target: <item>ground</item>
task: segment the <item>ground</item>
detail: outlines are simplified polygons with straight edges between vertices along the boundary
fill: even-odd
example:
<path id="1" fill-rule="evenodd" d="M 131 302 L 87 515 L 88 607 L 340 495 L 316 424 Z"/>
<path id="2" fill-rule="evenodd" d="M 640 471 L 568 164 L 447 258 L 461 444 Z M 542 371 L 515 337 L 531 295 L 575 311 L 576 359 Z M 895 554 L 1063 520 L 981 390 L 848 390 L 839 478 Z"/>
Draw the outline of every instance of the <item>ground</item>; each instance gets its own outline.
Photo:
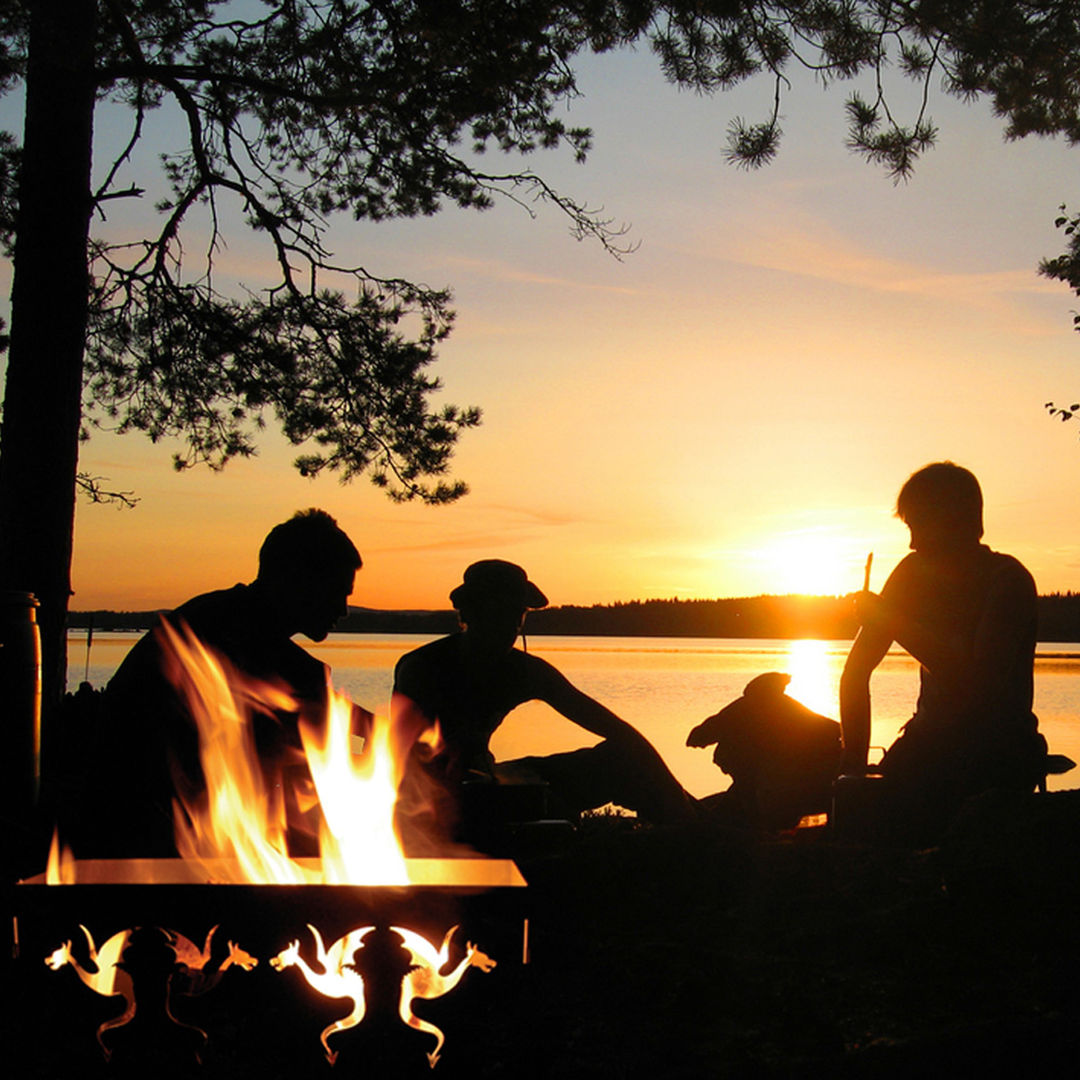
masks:
<path id="1" fill-rule="evenodd" d="M 538 899 L 535 978 L 520 1004 L 519 1031 L 532 1014 L 545 1035 L 517 1057 L 525 1072 L 513 1067 L 513 1047 L 486 1074 L 564 1077 L 906 1075 L 921 1071 L 965 1073 L 982 1060 L 1024 1075 L 1075 1066 L 1079 1045 L 1080 978 L 1080 791 L 1025 798 L 987 796 L 969 810 L 939 847 L 920 851 L 839 843 L 823 828 L 768 837 L 709 828 L 648 829 L 584 836 L 572 851 L 526 866 Z"/>
<path id="2" fill-rule="evenodd" d="M 290 1057 L 249 1069 L 246 1045 L 215 1036 L 201 1065 L 165 1052 L 151 1070 L 158 1076 L 402 1077 L 597 1080 L 655 1077 L 907 1077 L 915 1075 L 1071 1075 L 1080 1047 L 1080 790 L 1025 797 L 988 795 L 972 804 L 938 847 L 920 850 L 844 842 L 822 827 L 768 835 L 702 823 L 683 827 L 635 827 L 627 820 L 593 820 L 571 837 L 560 833 L 520 860 L 529 883 L 532 964 L 521 968 L 508 959 L 491 975 L 470 971 L 453 998 L 444 1055 L 432 1071 L 424 1056 L 431 1040 L 388 1015 L 380 1037 L 367 1022 L 350 1035 L 334 1036 L 342 1053 L 331 1071 L 316 1040 L 319 1025 L 283 1009 L 278 978 L 267 969 L 231 974 L 202 1002 L 226 1001 L 238 1031 L 260 1007 L 246 991 L 262 978 L 270 991 L 263 1023 L 268 1030 L 305 1029 Z M 23 1076 L 62 1077 L 76 1041 L 86 1045 L 80 1076 L 149 1076 L 144 1065 L 125 1067 L 120 1050 L 106 1067 L 84 1024 L 70 1037 L 54 1013 L 54 1037 L 36 1040 Z M 26 1031 L 11 1033 L 9 1045 L 27 1047 Z M 86 991 L 69 979 L 72 1008 Z"/>

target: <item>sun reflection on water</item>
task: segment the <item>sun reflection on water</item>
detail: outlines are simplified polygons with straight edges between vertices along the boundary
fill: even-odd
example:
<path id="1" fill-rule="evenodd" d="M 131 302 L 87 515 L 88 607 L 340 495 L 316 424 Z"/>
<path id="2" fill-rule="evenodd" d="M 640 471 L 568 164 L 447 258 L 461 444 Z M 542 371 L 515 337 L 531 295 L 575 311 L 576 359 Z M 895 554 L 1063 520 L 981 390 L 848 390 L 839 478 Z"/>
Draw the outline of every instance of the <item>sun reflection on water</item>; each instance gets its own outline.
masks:
<path id="1" fill-rule="evenodd" d="M 787 671 L 792 677 L 786 693 L 814 711 L 829 716 L 834 716 L 837 710 L 837 685 L 827 641 L 813 639 L 802 639 L 789 642 Z"/>

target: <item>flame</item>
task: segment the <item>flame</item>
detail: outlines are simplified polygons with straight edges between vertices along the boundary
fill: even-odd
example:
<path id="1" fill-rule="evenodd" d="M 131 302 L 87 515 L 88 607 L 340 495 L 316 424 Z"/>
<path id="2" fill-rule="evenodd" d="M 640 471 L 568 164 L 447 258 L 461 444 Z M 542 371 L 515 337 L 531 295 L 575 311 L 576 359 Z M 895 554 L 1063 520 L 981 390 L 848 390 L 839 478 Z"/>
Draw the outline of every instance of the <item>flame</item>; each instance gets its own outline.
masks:
<path id="1" fill-rule="evenodd" d="M 428 759 L 442 751 L 444 744 L 440 726 L 437 718 L 431 725 L 422 729 L 416 739 L 417 744 L 425 748 Z M 401 699 L 404 696 L 399 694 L 397 698 Z"/>
<path id="2" fill-rule="evenodd" d="M 313 726 L 301 721 L 300 734 L 322 810 L 320 844 L 325 882 L 334 884 L 397 885 L 409 884 L 407 865 L 394 821 L 395 807 L 409 748 L 395 747 L 390 721 L 375 716 L 361 756 L 350 753 L 352 703 L 346 696 L 330 690 L 325 734 L 321 740 Z"/>
<path id="3" fill-rule="evenodd" d="M 327 688 L 328 703 L 325 718 L 299 720 L 299 731 L 308 770 L 281 769 L 281 762 L 273 763 L 269 776 L 255 746 L 253 719 L 257 713 L 300 712 L 300 704 L 280 686 L 249 678 L 199 641 L 186 625 L 179 632 L 163 622 L 163 646 L 167 659 L 166 672 L 184 698 L 199 730 L 200 757 L 206 790 L 173 803 L 177 848 L 183 859 L 199 862 L 209 879 L 240 883 L 401 885 L 410 883 L 408 864 L 394 826 L 395 807 L 409 754 L 421 731 L 414 711 L 391 721 L 373 717 L 365 740 L 354 736 L 354 716 L 365 715 L 344 695 Z M 290 826 L 317 801 L 320 859 L 297 859 L 287 851 Z M 426 752 L 435 736 L 425 735 Z"/>
<path id="4" fill-rule="evenodd" d="M 75 860 L 71 849 L 66 845 L 61 847 L 59 839 L 58 830 L 54 828 L 51 840 L 45 875 L 46 884 L 52 885 L 69 884 L 74 884 L 76 880 Z"/>

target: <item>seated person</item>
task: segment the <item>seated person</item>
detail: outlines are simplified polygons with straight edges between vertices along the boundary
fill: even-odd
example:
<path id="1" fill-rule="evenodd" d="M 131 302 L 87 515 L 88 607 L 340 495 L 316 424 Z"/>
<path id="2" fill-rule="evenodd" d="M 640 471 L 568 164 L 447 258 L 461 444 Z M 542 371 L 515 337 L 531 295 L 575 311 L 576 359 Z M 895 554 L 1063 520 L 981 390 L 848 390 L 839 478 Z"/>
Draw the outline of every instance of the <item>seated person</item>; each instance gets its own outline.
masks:
<path id="1" fill-rule="evenodd" d="M 887 832 L 917 840 L 933 840 L 968 797 L 997 786 L 1031 792 L 1045 770 L 1046 747 L 1032 712 L 1034 655 L 1036 638 L 1036 588 L 1030 573 L 1014 558 L 983 546 L 982 494 L 974 474 L 948 461 L 926 466 L 911 476 L 899 493 L 896 514 L 910 529 L 912 551 L 892 572 L 880 594 L 862 593 L 856 603 L 861 627 L 848 656 L 839 690 L 846 774 L 866 772 L 871 722 L 869 678 L 895 640 L 920 663 L 920 690 L 915 713 L 880 764 L 884 785 L 883 826 Z"/>
<path id="2" fill-rule="evenodd" d="M 470 783 L 539 781 L 550 785 L 554 812 L 569 817 L 610 802 L 638 812 L 642 818 L 663 823 L 687 818 L 693 803 L 651 745 L 634 728 L 574 686 L 548 662 L 514 647 L 528 610 L 546 606 L 547 599 L 518 565 L 499 560 L 486 560 L 472 564 L 450 596 L 462 624 L 460 632 L 424 645 L 400 658 L 395 671 L 395 699 L 406 698 L 430 720 L 439 722 L 444 747 L 428 767 L 460 805 L 461 785 Z M 507 715 L 517 706 L 531 700 L 543 701 L 580 727 L 604 739 L 598 746 L 566 753 L 495 764 L 488 741 Z"/>
<path id="3" fill-rule="evenodd" d="M 253 582 L 197 596 L 161 618 L 178 631 L 186 624 L 196 637 L 230 662 L 241 674 L 285 688 L 311 720 L 322 721 L 326 696 L 327 667 L 290 639 L 298 632 L 317 642 L 324 640 L 338 618 L 345 614 L 361 559 L 354 545 L 329 514 L 312 508 L 271 529 L 260 550 L 257 576 Z M 99 836 L 87 839 L 91 849 L 106 844 L 119 855 L 175 855 L 171 803 L 177 789 L 189 795 L 203 787 L 198 751 L 198 734 L 185 702 L 162 668 L 166 657 L 159 629 L 146 634 L 132 649 L 109 682 L 105 695 L 103 753 L 107 778 L 86 800 L 88 807 L 99 794 L 105 801 L 104 819 L 94 824 Z M 280 769 L 299 756 L 300 745 L 296 724 L 300 712 L 255 713 L 254 740 L 269 784 L 280 783 Z"/>

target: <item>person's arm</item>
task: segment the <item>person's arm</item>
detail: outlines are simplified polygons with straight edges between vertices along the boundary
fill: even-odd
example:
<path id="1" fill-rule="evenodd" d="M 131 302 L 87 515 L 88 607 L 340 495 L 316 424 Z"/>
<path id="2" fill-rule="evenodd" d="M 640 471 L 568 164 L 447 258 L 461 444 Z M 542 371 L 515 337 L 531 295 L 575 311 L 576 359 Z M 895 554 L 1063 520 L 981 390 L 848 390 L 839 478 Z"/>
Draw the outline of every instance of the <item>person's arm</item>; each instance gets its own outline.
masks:
<path id="1" fill-rule="evenodd" d="M 906 559 L 893 571 L 879 595 L 869 592 L 858 593 L 855 608 L 860 627 L 846 661 L 840 682 L 839 698 L 843 745 L 842 771 L 849 774 L 862 774 L 866 769 L 870 742 L 872 711 L 869 685 L 871 676 L 886 654 L 895 637 L 896 623 L 894 616 L 902 605 L 897 602 L 904 592 L 909 568 Z"/>
<path id="2" fill-rule="evenodd" d="M 891 641 L 888 635 L 876 628 L 864 625 L 859 631 L 848 655 L 840 681 L 839 698 L 843 745 L 842 771 L 846 774 L 863 774 L 866 770 L 871 730 L 871 702 L 869 684 L 872 673 L 888 651 Z"/>
<path id="3" fill-rule="evenodd" d="M 647 742 L 634 727 L 576 687 L 552 665 L 535 657 L 530 657 L 534 662 L 531 666 L 530 677 L 533 684 L 533 694 L 536 699 L 543 701 L 572 722 L 603 739 L 631 742 L 636 741 Z"/>
<path id="4" fill-rule="evenodd" d="M 626 753 L 643 767 L 654 770 L 673 786 L 682 791 L 654 746 L 634 727 L 576 687 L 554 667 L 538 658 L 532 657 L 530 676 L 533 696 L 549 705 L 573 723 L 611 743 L 622 747 Z"/>
<path id="5" fill-rule="evenodd" d="M 395 665 L 391 696 L 393 711 L 408 711 L 411 718 L 410 723 L 415 725 L 420 717 L 425 718 L 425 723 L 433 723 L 438 717 L 438 709 L 433 699 L 432 686 L 450 677 L 430 654 L 418 655 L 421 650 L 414 650 L 400 657 Z"/>
<path id="6" fill-rule="evenodd" d="M 569 682 L 557 669 L 538 658 L 531 657 L 529 674 L 532 696 L 544 702 L 575 724 L 605 740 L 623 763 L 624 779 L 630 778 L 631 801 L 626 804 L 654 820 L 667 821 L 683 821 L 691 818 L 693 802 L 652 744 L 635 728 Z"/>

